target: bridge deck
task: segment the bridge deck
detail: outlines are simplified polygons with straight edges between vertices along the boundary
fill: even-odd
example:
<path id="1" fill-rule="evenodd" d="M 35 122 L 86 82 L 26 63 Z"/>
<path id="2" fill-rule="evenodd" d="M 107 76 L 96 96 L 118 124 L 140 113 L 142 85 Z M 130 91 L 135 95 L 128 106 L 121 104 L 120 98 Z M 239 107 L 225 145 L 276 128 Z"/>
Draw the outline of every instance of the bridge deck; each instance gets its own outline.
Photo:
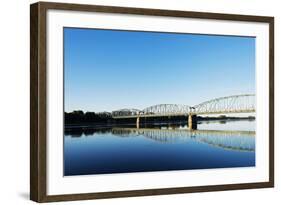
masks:
<path id="1" fill-rule="evenodd" d="M 187 116 L 191 114 L 192 115 L 197 115 L 220 114 L 224 114 L 247 113 L 251 113 L 255 112 L 255 109 L 251 109 L 247 110 L 242 110 L 228 111 L 210 112 L 203 112 L 185 113 L 170 113 L 152 114 L 141 114 L 137 115 L 121 116 L 111 116 L 115 119 L 124 119 L 137 118 L 141 118 L 158 117 L 181 116 Z"/>

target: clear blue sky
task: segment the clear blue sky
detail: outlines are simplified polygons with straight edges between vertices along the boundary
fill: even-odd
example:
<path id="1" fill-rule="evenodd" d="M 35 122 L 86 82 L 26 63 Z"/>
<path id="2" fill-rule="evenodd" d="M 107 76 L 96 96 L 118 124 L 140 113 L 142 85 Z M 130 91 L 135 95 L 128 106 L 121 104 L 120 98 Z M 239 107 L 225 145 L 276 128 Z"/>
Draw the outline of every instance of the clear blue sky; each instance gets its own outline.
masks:
<path id="1" fill-rule="evenodd" d="M 75 110 L 92 111 L 96 112 L 105 111 L 110 111 L 122 108 L 135 108 L 142 109 L 152 105 L 165 103 L 194 105 L 213 98 L 238 94 L 255 93 L 255 38 L 251 37 L 220 36 L 212 35 L 179 34 L 147 32 L 120 31 L 89 29 L 64 28 L 65 98 L 65 111 L 69 112 Z"/>

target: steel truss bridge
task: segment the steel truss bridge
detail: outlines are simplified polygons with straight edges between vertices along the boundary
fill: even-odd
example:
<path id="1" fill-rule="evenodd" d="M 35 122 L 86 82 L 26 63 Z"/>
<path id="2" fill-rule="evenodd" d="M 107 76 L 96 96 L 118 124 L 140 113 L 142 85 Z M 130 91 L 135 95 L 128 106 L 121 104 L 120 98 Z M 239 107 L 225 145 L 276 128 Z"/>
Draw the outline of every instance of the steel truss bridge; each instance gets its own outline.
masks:
<path id="1" fill-rule="evenodd" d="M 218 98 L 207 101 L 194 106 L 174 104 L 160 104 L 151 106 L 146 108 L 142 110 L 136 109 L 123 109 L 117 110 L 112 112 L 112 117 L 116 119 L 128 118 L 149 117 L 162 117 L 166 116 L 199 115 L 216 114 L 239 113 L 248 113 L 255 112 L 255 94 L 245 94 L 243 95 L 236 95 Z"/>
<path id="2" fill-rule="evenodd" d="M 238 151 L 242 151 L 253 152 L 255 151 L 255 131 L 240 131 L 218 130 L 192 130 L 192 131 L 184 129 L 160 129 L 142 128 L 136 129 L 138 128 L 113 128 L 112 133 L 117 136 L 122 137 L 132 137 L 143 136 L 152 140 L 163 143 L 171 143 L 181 141 L 187 142 L 191 141 L 195 141 L 200 143 L 204 143 L 212 146 L 219 147 L 223 149 Z"/>

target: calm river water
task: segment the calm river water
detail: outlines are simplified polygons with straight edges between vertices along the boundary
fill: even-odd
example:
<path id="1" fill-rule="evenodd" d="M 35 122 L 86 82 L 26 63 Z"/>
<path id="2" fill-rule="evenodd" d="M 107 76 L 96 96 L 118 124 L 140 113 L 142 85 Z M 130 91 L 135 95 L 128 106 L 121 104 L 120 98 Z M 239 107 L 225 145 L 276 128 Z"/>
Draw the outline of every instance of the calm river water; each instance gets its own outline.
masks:
<path id="1" fill-rule="evenodd" d="M 77 175 L 120 173 L 137 172 L 158 171 L 179 170 L 221 168 L 244 167 L 255 166 L 255 121 L 240 120 L 238 121 L 222 121 L 202 122 L 198 125 L 197 130 L 188 130 L 187 126 L 183 125 L 166 125 L 162 124 L 146 126 L 146 128 L 122 127 L 111 127 L 95 129 L 91 128 L 75 129 L 66 131 L 64 139 L 64 176 Z"/>

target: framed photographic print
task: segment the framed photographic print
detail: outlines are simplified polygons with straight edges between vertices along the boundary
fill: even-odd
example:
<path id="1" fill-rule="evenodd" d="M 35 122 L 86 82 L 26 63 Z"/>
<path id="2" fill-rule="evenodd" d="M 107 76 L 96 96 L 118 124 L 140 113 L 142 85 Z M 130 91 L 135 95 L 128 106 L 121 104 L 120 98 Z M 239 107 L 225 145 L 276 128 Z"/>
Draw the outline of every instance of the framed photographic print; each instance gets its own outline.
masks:
<path id="1" fill-rule="evenodd" d="M 31 98 L 30 183 L 31 201 L 44 202 L 183 193 L 274 187 L 274 17 L 210 13 L 87 5 L 39 2 L 31 5 L 31 22 L 30 26 Z"/>

